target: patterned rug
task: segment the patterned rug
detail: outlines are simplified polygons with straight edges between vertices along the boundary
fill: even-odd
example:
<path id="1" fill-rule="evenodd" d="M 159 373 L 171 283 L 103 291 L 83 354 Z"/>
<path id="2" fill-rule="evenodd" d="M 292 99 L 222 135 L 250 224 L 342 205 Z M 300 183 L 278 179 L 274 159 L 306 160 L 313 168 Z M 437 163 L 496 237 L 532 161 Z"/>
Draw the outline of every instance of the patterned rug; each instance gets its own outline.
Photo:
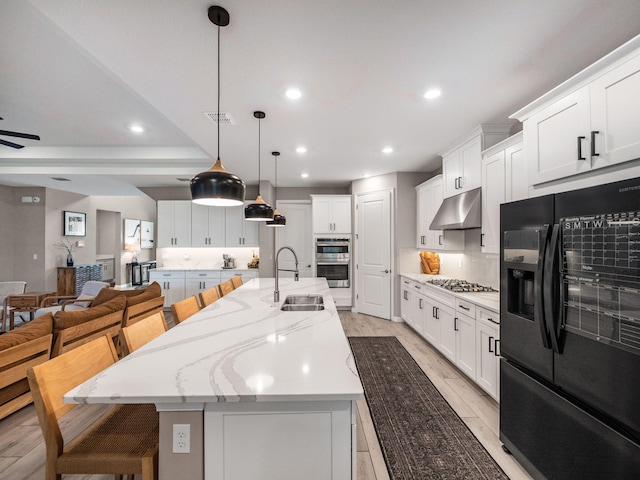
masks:
<path id="1" fill-rule="evenodd" d="M 348 337 L 350 342 L 381 448 L 392 480 L 427 479 L 457 480 L 490 479 L 509 479 L 441 395 L 396 337 Z"/>

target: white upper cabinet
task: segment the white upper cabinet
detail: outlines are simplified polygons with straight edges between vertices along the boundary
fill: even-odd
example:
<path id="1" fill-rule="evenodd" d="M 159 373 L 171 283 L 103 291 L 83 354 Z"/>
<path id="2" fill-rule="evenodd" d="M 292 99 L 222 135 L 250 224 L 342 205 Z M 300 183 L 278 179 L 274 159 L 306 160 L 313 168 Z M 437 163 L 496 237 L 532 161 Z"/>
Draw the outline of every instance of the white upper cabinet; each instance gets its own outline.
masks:
<path id="1" fill-rule="evenodd" d="M 430 230 L 430 225 L 434 217 L 443 201 L 443 182 L 442 175 L 438 175 L 415 187 L 417 199 L 417 229 L 416 248 L 425 250 L 438 251 L 460 251 L 464 249 L 464 231 L 450 230 L 445 232 L 441 230 Z"/>
<path id="2" fill-rule="evenodd" d="M 191 246 L 191 201 L 158 201 L 157 205 L 158 241 L 158 247 L 187 247 Z"/>
<path id="3" fill-rule="evenodd" d="M 226 247 L 259 247 L 259 224 L 262 222 L 252 221 L 246 221 L 244 218 L 244 207 L 251 202 L 245 202 L 245 206 L 225 207 L 226 212 L 225 225 L 226 229 L 225 233 Z"/>
<path id="4" fill-rule="evenodd" d="M 445 198 L 469 191 L 481 187 L 481 171 L 482 151 L 498 142 L 507 138 L 511 125 L 483 125 L 474 130 L 471 134 L 442 154 L 443 182 L 443 194 Z"/>
<path id="5" fill-rule="evenodd" d="M 537 185 L 581 174 L 605 167 L 609 167 L 640 158 L 640 39 L 634 39 L 603 58 L 531 104 L 511 116 L 523 122 L 526 159 L 529 169 L 529 180 L 531 185 Z"/>
<path id="6" fill-rule="evenodd" d="M 528 192 L 527 169 L 524 160 L 522 141 L 522 133 L 519 133 L 483 152 L 482 169 L 482 222 L 481 245 L 483 253 L 499 253 L 500 231 L 500 204 L 527 198 Z"/>
<path id="7" fill-rule="evenodd" d="M 591 134 L 593 138 L 593 147 L 592 156 L 593 168 L 598 168 L 640 158 L 640 54 L 614 70 L 596 79 L 590 86 L 591 110 Z"/>
<path id="8" fill-rule="evenodd" d="M 524 139 L 531 183 L 538 184 L 590 170 L 589 147 L 587 137 L 589 130 L 589 88 L 583 88 L 560 100 L 529 118 L 524 123 Z"/>
<path id="9" fill-rule="evenodd" d="M 221 207 L 207 206 L 196 204 L 192 204 L 191 219 L 191 247 L 225 247 L 225 208 Z"/>
<path id="10" fill-rule="evenodd" d="M 312 195 L 312 212 L 313 234 L 351 234 L 351 195 Z"/>

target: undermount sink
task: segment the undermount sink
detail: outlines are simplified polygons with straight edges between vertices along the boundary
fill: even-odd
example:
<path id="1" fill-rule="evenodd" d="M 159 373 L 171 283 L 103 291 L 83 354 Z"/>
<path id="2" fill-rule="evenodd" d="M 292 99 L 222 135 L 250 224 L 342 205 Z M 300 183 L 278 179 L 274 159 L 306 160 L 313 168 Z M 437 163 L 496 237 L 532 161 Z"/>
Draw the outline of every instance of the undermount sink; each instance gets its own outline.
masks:
<path id="1" fill-rule="evenodd" d="M 324 310 L 324 306 L 323 297 L 320 295 L 288 295 L 285 299 L 281 307 L 281 311 L 317 311 Z"/>

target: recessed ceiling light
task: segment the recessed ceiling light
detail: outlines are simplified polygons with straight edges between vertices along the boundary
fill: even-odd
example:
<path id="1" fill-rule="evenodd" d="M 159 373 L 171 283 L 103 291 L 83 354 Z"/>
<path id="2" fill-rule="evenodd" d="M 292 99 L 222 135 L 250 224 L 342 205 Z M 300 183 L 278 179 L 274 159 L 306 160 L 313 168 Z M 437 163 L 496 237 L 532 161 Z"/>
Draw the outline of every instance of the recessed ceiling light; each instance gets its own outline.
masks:
<path id="1" fill-rule="evenodd" d="M 141 126 L 137 124 L 134 124 L 130 126 L 130 130 L 135 133 L 140 133 L 144 132 L 144 128 Z"/>
<path id="2" fill-rule="evenodd" d="M 393 152 L 393 148 L 391 147 L 384 147 L 382 150 L 383 153 L 388 154 Z"/>
<path id="3" fill-rule="evenodd" d="M 301 98 L 302 94 L 300 90 L 293 88 L 286 90 L 285 95 L 290 99 L 297 99 Z"/>
<path id="4" fill-rule="evenodd" d="M 300 146 L 296 148 L 296 152 L 299 153 L 305 153 L 307 152 L 307 148 L 303 146 Z"/>
<path id="5" fill-rule="evenodd" d="M 434 99 L 440 96 L 441 94 L 441 90 L 437 89 L 431 89 L 427 91 L 426 91 L 423 96 L 427 99 Z"/>
<path id="6" fill-rule="evenodd" d="M 301 176 L 303 178 L 308 178 L 309 176 L 309 174 L 307 173 L 302 173 Z"/>

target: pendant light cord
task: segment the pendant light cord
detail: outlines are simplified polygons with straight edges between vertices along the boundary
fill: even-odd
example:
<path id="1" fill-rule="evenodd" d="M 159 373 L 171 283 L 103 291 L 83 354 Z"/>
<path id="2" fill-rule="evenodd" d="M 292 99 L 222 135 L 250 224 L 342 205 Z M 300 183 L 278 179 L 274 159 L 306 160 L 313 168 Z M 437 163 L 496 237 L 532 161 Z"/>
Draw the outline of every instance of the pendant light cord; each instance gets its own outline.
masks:
<path id="1" fill-rule="evenodd" d="M 275 181 L 274 198 L 275 200 L 274 205 L 276 205 L 277 201 L 277 192 L 278 176 L 277 171 L 278 173 L 277 164 L 277 156 L 274 156 L 275 166 Z"/>
<path id="2" fill-rule="evenodd" d="M 260 153 L 261 147 L 261 118 L 258 118 L 259 122 L 259 128 L 258 149 L 258 160 L 259 166 L 258 164 L 259 170 L 259 176 L 258 191 L 258 195 L 260 195 L 260 190 L 261 170 L 260 172 L 261 157 Z"/>
<path id="3" fill-rule="evenodd" d="M 217 159 L 220 160 L 220 82 L 221 84 L 220 77 L 220 25 L 218 25 L 218 29 L 217 60 L 217 106 L 217 152 Z"/>

